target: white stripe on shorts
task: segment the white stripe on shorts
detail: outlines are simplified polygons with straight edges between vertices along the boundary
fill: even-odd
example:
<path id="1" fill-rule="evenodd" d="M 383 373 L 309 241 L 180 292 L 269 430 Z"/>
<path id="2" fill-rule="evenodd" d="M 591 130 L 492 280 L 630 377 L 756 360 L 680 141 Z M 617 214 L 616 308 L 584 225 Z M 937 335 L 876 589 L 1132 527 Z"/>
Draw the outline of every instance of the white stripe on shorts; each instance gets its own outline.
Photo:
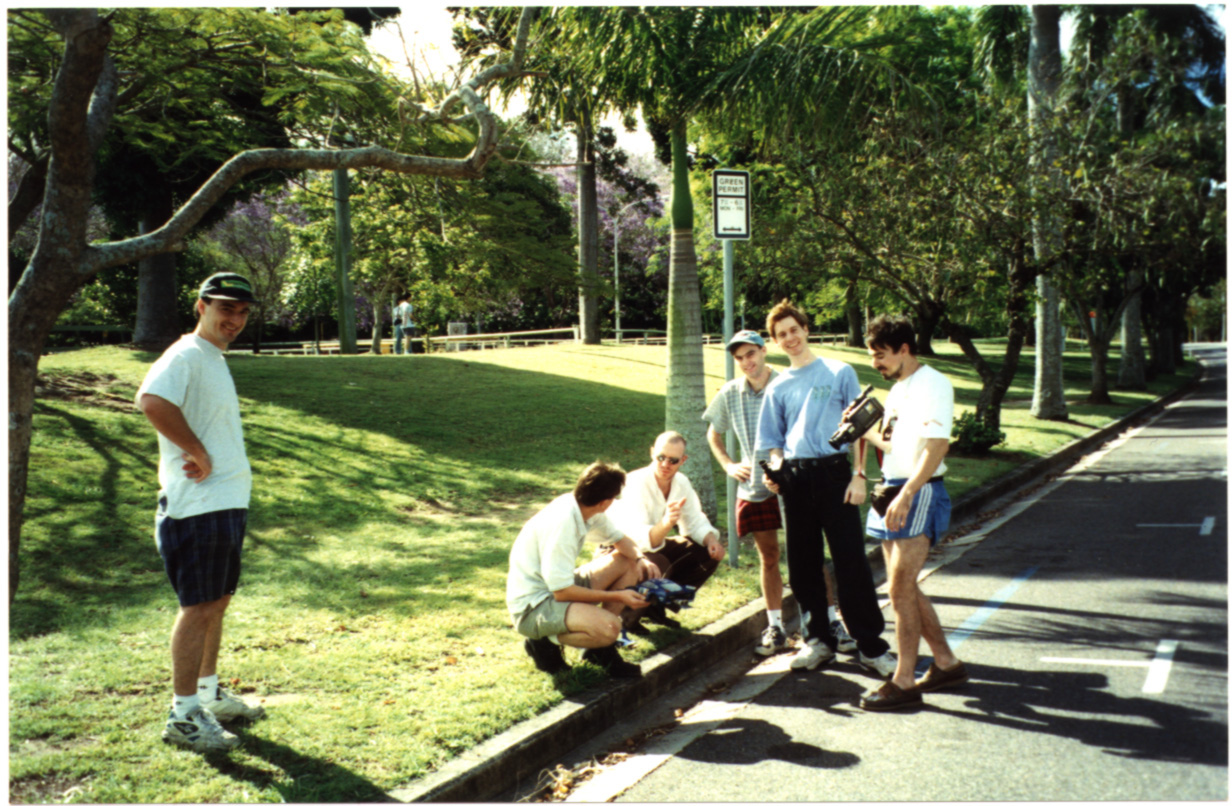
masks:
<path id="1" fill-rule="evenodd" d="M 932 502 L 934 497 L 933 487 L 932 483 L 926 483 L 918 492 L 913 502 L 914 516 L 911 521 L 903 531 L 907 531 L 909 537 L 915 537 L 924 534 L 931 511 Z"/>

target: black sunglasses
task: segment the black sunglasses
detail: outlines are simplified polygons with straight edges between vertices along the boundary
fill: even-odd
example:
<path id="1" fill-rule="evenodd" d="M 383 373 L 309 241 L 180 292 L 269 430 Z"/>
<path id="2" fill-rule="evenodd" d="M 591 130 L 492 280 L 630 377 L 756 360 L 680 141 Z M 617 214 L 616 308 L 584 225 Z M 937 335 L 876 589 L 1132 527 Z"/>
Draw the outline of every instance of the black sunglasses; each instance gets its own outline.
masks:
<path id="1" fill-rule="evenodd" d="M 680 458 L 669 457 L 665 455 L 661 454 L 655 457 L 655 462 L 660 463 L 666 461 L 673 466 L 677 465 L 683 460 Z"/>

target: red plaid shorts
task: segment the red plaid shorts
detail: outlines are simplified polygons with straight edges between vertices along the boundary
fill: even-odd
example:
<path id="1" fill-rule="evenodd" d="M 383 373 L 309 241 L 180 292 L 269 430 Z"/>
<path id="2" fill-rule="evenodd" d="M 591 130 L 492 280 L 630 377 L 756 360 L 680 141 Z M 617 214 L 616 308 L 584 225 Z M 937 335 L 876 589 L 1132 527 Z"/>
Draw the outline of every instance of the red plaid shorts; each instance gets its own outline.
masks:
<path id="1" fill-rule="evenodd" d="M 741 536 L 755 532 L 777 530 L 781 528 L 782 522 L 778 496 L 773 496 L 758 503 L 738 499 L 736 509 L 736 526 L 737 534 Z"/>

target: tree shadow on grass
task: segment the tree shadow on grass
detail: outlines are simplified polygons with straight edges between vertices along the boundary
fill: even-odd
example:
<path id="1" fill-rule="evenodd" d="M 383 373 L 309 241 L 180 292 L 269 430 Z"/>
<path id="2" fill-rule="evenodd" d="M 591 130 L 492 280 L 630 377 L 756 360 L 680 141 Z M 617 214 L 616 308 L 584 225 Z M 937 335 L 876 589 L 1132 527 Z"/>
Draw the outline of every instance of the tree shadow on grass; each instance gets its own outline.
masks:
<path id="1" fill-rule="evenodd" d="M 137 446 L 136 440 L 146 436 L 144 418 L 109 412 L 102 424 L 74 412 L 72 403 L 36 403 L 36 415 L 45 421 L 58 421 L 64 434 L 89 449 L 104 465 L 83 494 L 76 479 L 65 478 L 63 468 L 33 469 L 31 487 L 24 512 L 27 527 L 23 532 L 22 581 L 10 614 L 10 637 L 20 639 L 61 629 L 67 621 L 76 621 L 87 615 L 96 624 L 111 618 L 112 609 L 147 601 L 167 583 L 152 537 L 158 454 Z M 138 523 L 131 516 L 131 475 L 143 471 L 151 478 L 149 506 Z M 42 516 L 54 517 L 55 523 L 47 539 L 38 540 L 28 525 Z M 64 485 L 45 483 L 43 477 L 71 482 Z"/>
<path id="2" fill-rule="evenodd" d="M 242 727 L 234 728 L 243 738 L 243 749 L 282 770 L 288 783 L 280 782 L 270 771 L 254 767 L 239 761 L 227 754 L 207 754 L 205 760 L 220 773 L 240 782 L 252 784 L 262 789 L 270 788 L 276 791 L 285 803 L 332 802 L 398 802 L 372 782 L 334 762 L 305 755 L 287 746 L 244 732 Z"/>
<path id="3" fill-rule="evenodd" d="M 662 426 L 662 394 L 622 389 L 595 381 L 432 357 L 389 363 L 372 358 L 316 359 L 238 357 L 230 363 L 243 404 L 246 445 L 255 474 L 244 571 L 247 583 L 275 574 L 289 580 L 309 580 L 324 590 L 356 572 L 320 550 L 319 537 L 373 527 L 387 535 L 366 576 L 400 579 L 407 590 L 449 582 L 463 594 L 480 575 L 502 569 L 521 523 L 496 523 L 493 502 L 543 503 L 571 488 L 577 470 L 596 458 L 640 457 Z M 135 414 L 117 431 L 114 418 L 96 422 L 78 412 L 75 404 L 40 405 L 40 417 L 60 417 L 66 437 L 89 447 L 104 462 L 97 488 L 86 500 L 45 482 L 27 505 L 27 523 L 55 511 L 57 520 L 42 540 L 26 539 L 24 581 L 11 614 L 11 640 L 57 631 L 85 617 L 94 625 L 110 611 L 145 606 L 156 599 L 174 606 L 151 535 L 157 472 L 154 432 Z M 133 491 L 139 487 L 151 490 L 149 508 L 134 514 Z M 315 418 L 311 427 L 282 411 L 263 411 L 264 403 Z M 322 597 L 326 605 L 350 612 L 350 596 Z M 260 382 L 274 367 L 296 383 Z M 289 462 L 309 470 L 294 476 L 276 470 Z M 559 487 L 540 481 L 546 467 L 560 477 Z M 408 495 L 408 507 L 390 505 L 390 492 Z M 32 470 L 54 480 L 54 469 Z M 373 434 L 394 438 L 373 445 Z M 358 558 L 371 546 L 355 545 Z M 341 460 L 335 446 L 346 439 Z"/>

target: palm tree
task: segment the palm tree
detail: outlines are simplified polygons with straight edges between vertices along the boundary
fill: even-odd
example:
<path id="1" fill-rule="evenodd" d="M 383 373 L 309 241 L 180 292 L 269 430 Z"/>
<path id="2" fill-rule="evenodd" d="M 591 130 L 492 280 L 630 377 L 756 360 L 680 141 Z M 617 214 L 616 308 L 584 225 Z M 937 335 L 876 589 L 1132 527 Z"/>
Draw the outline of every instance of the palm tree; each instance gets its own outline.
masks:
<path id="1" fill-rule="evenodd" d="M 1037 183 L 1055 188 L 1061 179 L 1054 165 L 1056 146 L 1050 128 L 1061 79 L 1060 22 L 1060 6 L 1031 5 L 1031 32 L 1028 62 L 1028 107 L 1032 134 L 1037 140 L 1034 152 Z M 1063 343 L 1059 309 L 1059 296 L 1046 271 L 1037 276 L 1036 345 L 1035 381 L 1031 412 L 1038 419 L 1063 420 L 1068 418 L 1063 379 Z M 1047 209 L 1042 206 L 1037 209 L 1034 222 L 1034 247 L 1038 264 L 1044 265 L 1063 248 L 1058 227 Z"/>
<path id="2" fill-rule="evenodd" d="M 1032 5 L 1028 10 L 1021 6 L 984 6 L 976 12 L 977 26 L 981 33 L 978 57 L 990 88 L 1003 92 L 1020 92 L 1025 69 L 1030 130 L 1034 142 L 1032 163 L 1041 187 L 1056 187 L 1060 177 L 1053 165 L 1056 146 L 1049 129 L 1061 78 L 1060 23 L 1061 9 L 1057 6 Z M 1063 347 L 1058 294 L 1046 270 L 1063 249 L 1058 228 L 1045 206 L 1040 205 L 1033 219 L 1035 263 L 1042 268 L 1036 278 L 1036 357 L 1032 412 L 1037 419 L 1067 419 L 1062 372 Z"/>
<path id="3" fill-rule="evenodd" d="M 868 8 L 832 8 L 778 11 L 753 7 L 558 8 L 553 15 L 562 32 L 561 47 L 596 88 L 596 94 L 626 113 L 640 110 L 672 171 L 670 268 L 667 325 L 668 354 L 665 427 L 683 434 L 696 451 L 704 451 L 705 428 L 700 416 L 706 404 L 700 291 L 694 237 L 694 211 L 689 182 L 689 124 L 696 119 L 725 116 L 727 125 L 755 122 L 765 138 L 787 141 L 825 131 L 845 118 L 847 110 L 868 99 L 859 91 L 884 70 L 859 48 L 859 26 L 871 17 Z M 712 473 L 701 473 L 693 480 L 706 512 L 713 516 L 717 509 Z M 874 46 L 868 38 L 864 51 Z"/>

